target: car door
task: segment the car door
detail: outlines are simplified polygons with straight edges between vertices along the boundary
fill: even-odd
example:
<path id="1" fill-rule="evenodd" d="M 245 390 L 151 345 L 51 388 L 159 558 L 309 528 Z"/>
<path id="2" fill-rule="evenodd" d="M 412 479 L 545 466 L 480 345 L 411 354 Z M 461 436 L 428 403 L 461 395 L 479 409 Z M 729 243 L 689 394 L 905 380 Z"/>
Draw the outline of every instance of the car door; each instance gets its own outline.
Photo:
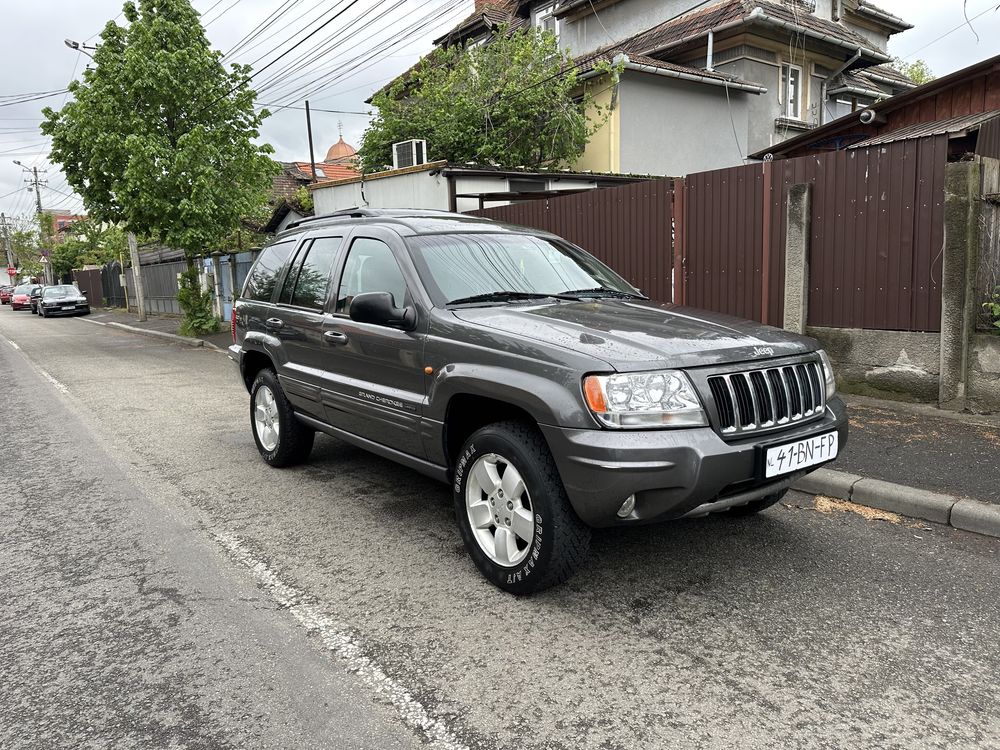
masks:
<path id="1" fill-rule="evenodd" d="M 368 292 L 391 292 L 397 307 L 415 303 L 411 289 L 417 282 L 408 264 L 405 275 L 400 260 L 406 257 L 400 238 L 384 229 L 362 227 L 350 237 L 346 257 L 342 265 L 331 324 L 325 334 L 329 353 L 325 360 L 327 383 L 323 396 L 328 422 L 357 435 L 414 456 L 425 456 L 419 430 L 426 376 L 422 370 L 426 317 L 418 309 L 417 328 L 411 332 L 388 326 L 356 322 L 349 317 L 350 303 L 354 296 Z"/>
<path id="2" fill-rule="evenodd" d="M 279 379 L 288 398 L 299 411 L 319 419 L 324 419 L 325 414 L 320 395 L 324 382 L 324 363 L 327 353 L 323 337 L 324 328 L 329 322 L 332 291 L 331 280 L 340 260 L 343 233 L 312 236 L 302 242 L 284 277 L 272 316 L 266 321 L 272 333 L 281 343 L 283 363 L 279 373 Z"/>

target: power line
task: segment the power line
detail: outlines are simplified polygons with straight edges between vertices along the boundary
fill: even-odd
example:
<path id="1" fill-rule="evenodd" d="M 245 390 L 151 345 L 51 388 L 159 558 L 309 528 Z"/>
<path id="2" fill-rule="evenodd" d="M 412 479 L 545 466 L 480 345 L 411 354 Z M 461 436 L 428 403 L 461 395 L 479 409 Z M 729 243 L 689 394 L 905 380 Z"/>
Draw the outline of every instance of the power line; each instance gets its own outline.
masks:
<path id="1" fill-rule="evenodd" d="M 237 42 L 223 55 L 223 59 L 228 58 L 237 51 L 257 38 L 280 18 L 283 12 L 287 13 L 303 0 L 284 0 L 278 7 L 253 29 L 245 35 Z"/>
<path id="2" fill-rule="evenodd" d="M 368 9 L 332 35 L 314 45 L 273 73 L 265 80 L 258 83 L 257 89 L 259 93 L 286 82 L 282 79 L 293 80 L 291 77 L 306 69 L 314 62 L 336 48 L 342 37 L 349 35 L 354 26 L 362 22 L 366 15 L 376 12 L 387 0 L 379 0 Z M 383 15 L 387 15 L 407 1 L 399 0 L 395 5 L 388 9 Z M 361 39 L 355 38 L 351 41 L 361 47 L 369 36 Z"/>
<path id="3" fill-rule="evenodd" d="M 381 42 L 361 55 L 345 63 L 339 63 L 335 69 L 324 73 L 301 85 L 285 92 L 281 98 L 287 101 L 297 101 L 366 69 L 365 65 L 388 50 L 410 41 L 418 35 L 425 33 L 428 25 L 434 23 L 463 4 L 461 0 L 457 0 L 436 11 L 424 16 L 394 36 Z"/>
<path id="4" fill-rule="evenodd" d="M 992 10 L 996 10 L 995 6 L 990 6 L 972 18 L 962 22 L 962 23 L 925 44 L 902 58 L 900 59 L 907 60 L 923 50 L 966 26 L 971 25 L 971 21 L 975 20 Z"/>
<path id="5" fill-rule="evenodd" d="M 345 110 L 325 109 L 310 107 L 311 112 L 318 112 L 340 114 L 357 115 L 368 116 L 371 112 L 349 111 Z M 300 106 L 286 105 L 268 104 L 258 103 L 258 106 L 263 108 L 303 110 L 306 108 Z"/>

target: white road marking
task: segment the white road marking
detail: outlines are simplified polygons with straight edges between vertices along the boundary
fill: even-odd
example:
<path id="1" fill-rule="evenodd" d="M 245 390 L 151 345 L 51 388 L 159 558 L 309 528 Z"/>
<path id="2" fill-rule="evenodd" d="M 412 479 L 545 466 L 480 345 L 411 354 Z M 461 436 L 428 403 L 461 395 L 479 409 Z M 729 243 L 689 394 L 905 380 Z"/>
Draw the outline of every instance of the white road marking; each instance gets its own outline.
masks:
<path id="1" fill-rule="evenodd" d="M 43 369 L 39 368 L 39 372 L 62 393 L 67 394 L 69 393 L 69 389 L 63 384 L 49 373 Z"/>
<path id="2" fill-rule="evenodd" d="M 436 750 L 469 750 L 467 746 L 455 737 L 442 721 L 436 718 L 397 681 L 386 674 L 380 665 L 365 653 L 362 645 L 338 627 L 332 619 L 324 615 L 317 606 L 308 602 L 309 598 L 305 593 L 285 582 L 263 561 L 256 558 L 238 538 L 225 534 L 212 534 L 235 561 L 248 568 L 259 584 L 306 629 L 319 635 L 326 648 L 346 663 L 347 668 L 393 704 L 406 724 L 421 731 L 427 739 L 430 747 Z"/>

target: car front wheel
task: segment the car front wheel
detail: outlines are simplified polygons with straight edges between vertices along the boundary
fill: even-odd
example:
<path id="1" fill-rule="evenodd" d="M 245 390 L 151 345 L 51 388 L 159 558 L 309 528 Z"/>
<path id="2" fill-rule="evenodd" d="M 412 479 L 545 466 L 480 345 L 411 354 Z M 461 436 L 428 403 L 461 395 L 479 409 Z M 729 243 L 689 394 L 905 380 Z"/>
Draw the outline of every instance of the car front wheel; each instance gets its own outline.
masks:
<path id="1" fill-rule="evenodd" d="M 266 463 L 277 468 L 287 467 L 304 461 L 309 457 L 316 433 L 296 419 L 294 412 L 281 387 L 276 374 L 273 369 L 264 369 L 258 374 L 251 387 L 250 418 L 254 439 L 260 454 Z"/>
<path id="2" fill-rule="evenodd" d="M 534 426 L 517 422 L 491 424 L 474 433 L 465 443 L 455 469 L 454 498 L 457 521 L 467 550 L 480 571 L 491 583 L 512 594 L 527 595 L 566 581 L 583 564 L 589 548 L 590 530 L 577 516 L 570 504 L 550 451 L 543 437 Z"/>

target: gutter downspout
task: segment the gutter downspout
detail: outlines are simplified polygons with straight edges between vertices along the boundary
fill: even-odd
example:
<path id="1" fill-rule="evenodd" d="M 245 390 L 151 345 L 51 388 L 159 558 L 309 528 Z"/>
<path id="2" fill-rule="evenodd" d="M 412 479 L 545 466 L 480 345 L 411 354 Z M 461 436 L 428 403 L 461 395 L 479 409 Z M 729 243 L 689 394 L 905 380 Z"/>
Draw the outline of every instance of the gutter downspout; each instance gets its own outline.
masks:
<path id="1" fill-rule="evenodd" d="M 850 58 L 823 80 L 821 85 L 820 118 L 820 125 L 826 124 L 826 106 L 828 93 L 829 83 L 834 79 L 845 71 L 848 67 L 861 58 L 863 51 L 859 48 L 854 55 Z"/>
<path id="2" fill-rule="evenodd" d="M 711 72 L 714 71 L 713 64 L 714 38 L 714 32 L 710 29 L 708 33 L 707 42 L 707 49 L 706 70 Z"/>

